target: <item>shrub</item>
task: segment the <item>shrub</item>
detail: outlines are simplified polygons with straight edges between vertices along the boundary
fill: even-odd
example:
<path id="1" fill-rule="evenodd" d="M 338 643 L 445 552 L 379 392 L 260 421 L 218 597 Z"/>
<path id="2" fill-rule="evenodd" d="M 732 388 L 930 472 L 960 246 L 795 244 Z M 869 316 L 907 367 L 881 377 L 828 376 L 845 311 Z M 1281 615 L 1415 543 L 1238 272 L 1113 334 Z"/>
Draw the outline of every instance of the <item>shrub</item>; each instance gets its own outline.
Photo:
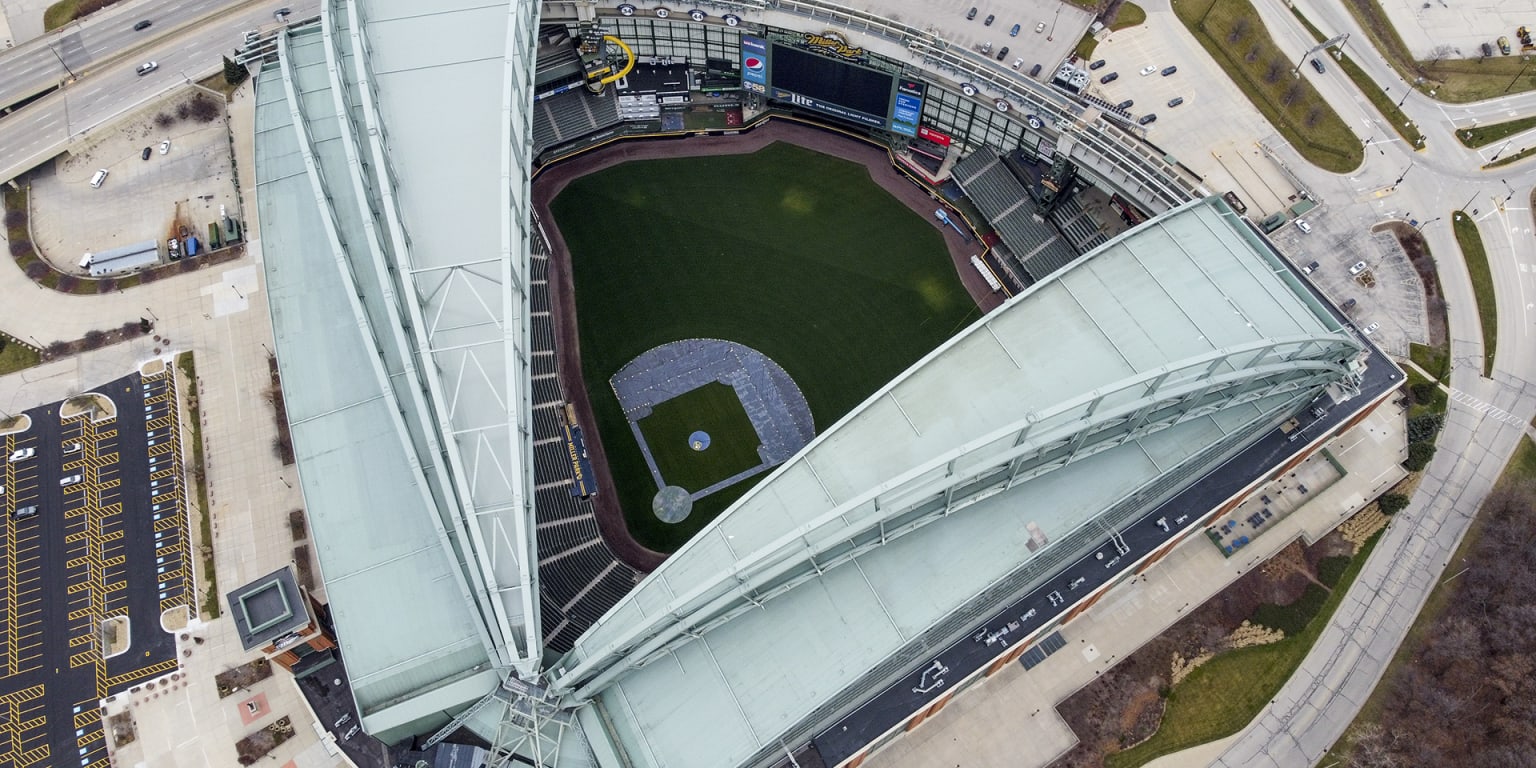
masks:
<path id="1" fill-rule="evenodd" d="M 83 339 L 83 345 L 86 349 L 91 350 L 97 349 L 105 345 L 106 339 L 106 333 L 99 330 L 91 330 L 86 333 Z"/>
<path id="2" fill-rule="evenodd" d="M 45 351 L 50 358 L 56 358 L 70 353 L 72 348 L 69 342 L 61 341 L 54 341 L 47 346 Z"/>
<path id="3" fill-rule="evenodd" d="M 51 271 L 48 265 L 40 260 L 35 260 L 26 265 L 24 272 L 29 279 L 36 281 L 40 279 Z"/>
<path id="4" fill-rule="evenodd" d="M 1433 442 L 1443 423 L 1443 414 L 1427 413 L 1409 418 L 1407 422 L 1407 438 L 1410 443 L 1419 442 Z"/>
<path id="5" fill-rule="evenodd" d="M 1404 463 L 1405 468 L 1414 472 L 1422 471 L 1432 459 L 1436 449 L 1433 443 L 1427 442 L 1413 442 L 1408 447 L 1408 458 Z"/>
<path id="6" fill-rule="evenodd" d="M 138 321 L 128 321 L 123 324 L 120 329 L 120 333 L 124 338 L 129 339 L 135 338 L 146 332 L 147 323 L 142 323 Z"/>
<path id="7" fill-rule="evenodd" d="M 62 292 L 73 293 L 79 284 L 79 278 L 72 275 L 61 275 L 56 282 L 56 289 Z"/>
<path id="8" fill-rule="evenodd" d="M 33 249 L 32 244 L 29 240 L 21 239 L 10 240 L 8 248 L 11 256 L 17 258 L 24 256 L 32 252 Z"/>
<path id="9" fill-rule="evenodd" d="M 218 118 L 222 112 L 222 105 L 204 93 L 199 93 L 187 106 L 190 117 L 200 123 L 208 123 Z"/>
<path id="10" fill-rule="evenodd" d="M 1352 558 L 1343 554 L 1322 558 L 1317 564 L 1315 569 L 1319 580 L 1331 587 L 1337 584 L 1348 567 Z"/>
<path id="11" fill-rule="evenodd" d="M 1301 633 L 1321 609 L 1328 596 L 1327 592 L 1318 586 L 1309 584 L 1302 596 L 1288 605 L 1281 606 L 1267 603 L 1259 606 L 1253 613 L 1250 620 L 1265 627 L 1281 630 L 1289 637 Z"/>
<path id="12" fill-rule="evenodd" d="M 96 292 L 100 294 L 110 293 L 118 288 L 116 279 L 108 277 L 96 280 Z"/>
<path id="13" fill-rule="evenodd" d="M 150 268 L 139 273 L 140 281 L 142 283 L 149 283 L 153 282 L 161 276 L 161 270 L 157 268 Z"/>
<path id="14" fill-rule="evenodd" d="M 157 127 L 164 129 L 171 127 L 175 123 L 175 119 L 169 113 L 161 112 L 154 117 L 154 122 Z"/>
<path id="15" fill-rule="evenodd" d="M 21 227 L 27 223 L 27 212 L 19 209 L 5 211 L 4 220 L 4 224 L 7 229 Z"/>
<path id="16" fill-rule="evenodd" d="M 1410 501 L 1408 496 L 1396 493 L 1388 493 L 1380 497 L 1378 501 L 1381 512 L 1387 515 L 1392 515 L 1406 508 Z"/>
<path id="17" fill-rule="evenodd" d="M 1409 388 L 1415 403 L 1422 404 L 1433 402 L 1437 386 L 1431 382 L 1424 381 L 1415 383 Z"/>

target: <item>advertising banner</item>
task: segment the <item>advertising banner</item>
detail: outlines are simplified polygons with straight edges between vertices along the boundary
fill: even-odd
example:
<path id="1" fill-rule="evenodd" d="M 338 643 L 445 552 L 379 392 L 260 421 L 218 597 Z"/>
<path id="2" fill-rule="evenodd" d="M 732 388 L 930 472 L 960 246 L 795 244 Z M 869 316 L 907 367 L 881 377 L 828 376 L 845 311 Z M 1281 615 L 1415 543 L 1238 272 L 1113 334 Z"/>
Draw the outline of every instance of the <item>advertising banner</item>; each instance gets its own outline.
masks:
<path id="1" fill-rule="evenodd" d="M 768 54 L 766 41 L 761 38 L 742 34 L 741 46 L 742 87 L 751 92 L 766 94 L 768 82 Z"/>
<path id="2" fill-rule="evenodd" d="M 923 104 L 924 84 L 918 81 L 902 79 L 897 81 L 895 97 L 890 122 L 890 128 L 893 132 L 912 137 L 917 135 Z"/>

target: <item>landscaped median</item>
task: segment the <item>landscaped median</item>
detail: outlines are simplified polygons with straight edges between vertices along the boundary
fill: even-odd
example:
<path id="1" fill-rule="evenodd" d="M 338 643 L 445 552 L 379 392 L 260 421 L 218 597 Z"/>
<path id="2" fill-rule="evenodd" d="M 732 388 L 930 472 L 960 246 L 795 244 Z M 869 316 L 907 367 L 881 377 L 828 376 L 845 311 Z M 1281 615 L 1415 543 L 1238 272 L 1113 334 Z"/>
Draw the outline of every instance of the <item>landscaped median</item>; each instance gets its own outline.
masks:
<path id="1" fill-rule="evenodd" d="M 1179 18 L 1255 107 L 1307 161 L 1334 173 L 1345 173 L 1358 167 L 1364 160 L 1363 146 L 1349 127 L 1306 80 L 1293 74 L 1295 65 L 1273 42 L 1249 0 L 1184 0 L 1172 6 Z"/>
<path id="2" fill-rule="evenodd" d="M 1536 117 L 1526 117 L 1504 122 L 1481 125 L 1471 128 L 1458 128 L 1455 133 L 1458 140 L 1467 148 L 1479 148 L 1510 137 L 1536 127 Z"/>
<path id="3" fill-rule="evenodd" d="M 1376 48 L 1403 78 L 1438 100 L 1453 103 L 1467 103 L 1530 90 L 1536 86 L 1536 67 L 1527 68 L 1521 55 L 1462 58 L 1456 48 L 1449 45 L 1437 46 L 1426 59 L 1417 59 L 1408 48 L 1387 16 L 1387 12 L 1377 0 L 1343 0 L 1343 4 L 1356 19 Z"/>
<path id="4" fill-rule="evenodd" d="M 1330 57 L 1345 73 L 1400 136 L 1414 148 L 1422 149 L 1425 139 L 1417 126 L 1365 71 L 1349 57 L 1335 55 Z M 1292 8 L 1292 12 L 1318 43 L 1322 42 L 1328 38 L 1308 20 L 1299 10 Z M 1328 52 L 1333 53 L 1338 48 L 1329 48 Z"/>
<path id="5" fill-rule="evenodd" d="M 1452 215 L 1455 235 L 1471 280 L 1482 332 L 1484 351 L 1483 376 L 1491 376 L 1497 340 L 1497 319 L 1495 293 L 1490 266 L 1475 222 L 1464 211 L 1454 211 Z"/>

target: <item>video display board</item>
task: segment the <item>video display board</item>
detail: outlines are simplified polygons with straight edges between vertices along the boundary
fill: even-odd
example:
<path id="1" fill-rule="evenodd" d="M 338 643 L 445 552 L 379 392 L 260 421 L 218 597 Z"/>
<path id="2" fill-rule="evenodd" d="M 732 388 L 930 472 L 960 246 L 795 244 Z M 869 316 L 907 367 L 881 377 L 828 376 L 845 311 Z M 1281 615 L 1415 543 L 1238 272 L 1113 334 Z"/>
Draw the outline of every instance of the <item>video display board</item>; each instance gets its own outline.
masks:
<path id="1" fill-rule="evenodd" d="M 890 114 L 894 79 L 892 75 L 836 60 L 775 42 L 770 45 L 772 62 L 769 93 L 772 97 L 864 125 L 885 128 Z M 749 57 L 745 35 L 742 48 L 744 59 Z M 744 73 L 744 86 L 749 81 Z"/>
<path id="2" fill-rule="evenodd" d="M 925 90 L 925 84 L 919 81 L 904 78 L 897 81 L 894 103 L 890 116 L 890 131 L 910 137 L 917 135 L 923 109 L 923 101 Z"/>
<path id="3" fill-rule="evenodd" d="M 767 94 L 768 78 L 768 50 L 766 41 L 761 38 L 744 34 L 741 38 L 741 56 L 742 86 L 745 90 L 761 94 Z"/>

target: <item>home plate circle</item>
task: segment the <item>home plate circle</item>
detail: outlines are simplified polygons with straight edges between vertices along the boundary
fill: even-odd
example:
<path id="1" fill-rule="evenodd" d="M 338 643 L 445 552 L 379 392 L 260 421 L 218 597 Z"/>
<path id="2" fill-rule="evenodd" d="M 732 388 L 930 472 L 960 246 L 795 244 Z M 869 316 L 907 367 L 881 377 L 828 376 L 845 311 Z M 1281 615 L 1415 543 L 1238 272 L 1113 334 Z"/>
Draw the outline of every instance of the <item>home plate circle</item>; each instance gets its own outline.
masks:
<path id="1" fill-rule="evenodd" d="M 691 511 L 692 505 L 691 494 L 685 489 L 678 486 L 665 486 L 653 497 L 653 511 L 657 518 L 666 523 L 678 523 L 687 518 Z"/>
<path id="2" fill-rule="evenodd" d="M 689 444 L 692 449 L 696 451 L 703 451 L 709 447 L 711 440 L 710 436 L 707 432 L 701 431 L 694 431 L 689 437 Z"/>

